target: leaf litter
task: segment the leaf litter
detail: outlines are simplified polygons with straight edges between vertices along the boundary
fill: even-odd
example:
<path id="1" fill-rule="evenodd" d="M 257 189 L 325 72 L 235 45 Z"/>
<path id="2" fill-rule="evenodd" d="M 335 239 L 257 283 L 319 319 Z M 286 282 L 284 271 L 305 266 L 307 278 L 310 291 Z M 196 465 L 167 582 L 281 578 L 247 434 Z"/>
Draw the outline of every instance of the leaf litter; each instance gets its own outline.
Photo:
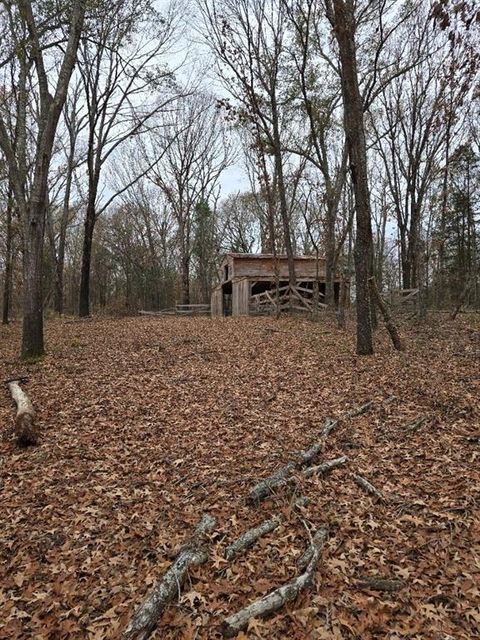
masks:
<path id="1" fill-rule="evenodd" d="M 99 319 L 85 324 L 54 320 L 47 324 L 48 355 L 39 363 L 26 365 L 16 359 L 20 325 L 0 329 L 2 379 L 21 374 L 30 376 L 25 388 L 36 408 L 41 435 L 40 446 L 21 450 L 15 445 L 11 428 L 14 412 L 7 392 L 1 395 L 0 486 L 0 639 L 117 639 L 156 580 L 166 571 L 204 512 L 217 518 L 208 563 L 192 569 L 177 601 L 167 608 L 152 638 L 201 639 L 220 638 L 223 619 L 298 576 L 296 564 L 317 529 L 329 528 L 312 587 L 267 619 L 252 619 L 238 638 L 345 639 L 470 639 L 480 634 L 479 434 L 479 362 L 472 349 L 479 321 L 465 318 L 402 328 L 409 348 L 404 354 L 392 351 L 382 330 L 378 334 L 377 354 L 368 358 L 355 357 L 353 332 L 339 332 L 326 321 L 317 324 L 295 319 L 241 318 L 215 322 L 205 318 L 165 318 Z M 280 487 L 259 505 L 246 503 L 252 487 L 320 441 L 327 417 L 339 420 L 321 446 L 315 465 L 347 455 L 349 461 L 328 475 L 294 473 L 294 482 Z M 225 560 L 225 549 L 248 530 L 277 515 L 281 524 L 231 561 Z M 352 478 L 355 473 L 383 493 L 383 501 L 363 491 Z M 371 402 L 358 416 L 355 410 Z"/>

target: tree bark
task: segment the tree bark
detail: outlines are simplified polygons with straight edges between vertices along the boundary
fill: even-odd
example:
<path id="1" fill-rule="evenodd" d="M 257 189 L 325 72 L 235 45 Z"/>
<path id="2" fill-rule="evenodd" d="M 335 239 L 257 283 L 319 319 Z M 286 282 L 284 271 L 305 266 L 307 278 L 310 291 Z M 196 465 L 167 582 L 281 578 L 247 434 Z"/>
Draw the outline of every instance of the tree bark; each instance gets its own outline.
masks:
<path id="1" fill-rule="evenodd" d="M 226 560 L 231 560 L 244 550 L 252 545 L 261 537 L 275 530 L 281 523 L 281 520 L 278 516 L 265 521 L 258 526 L 247 531 L 232 544 L 227 547 L 225 553 Z"/>
<path id="2" fill-rule="evenodd" d="M 344 277 L 342 276 L 340 285 L 339 298 L 339 304 L 337 317 L 338 329 L 345 329 L 346 323 L 346 316 L 347 294 L 347 285 Z"/>
<path id="3" fill-rule="evenodd" d="M 12 288 L 13 266 L 13 254 L 12 250 L 13 246 L 13 236 L 12 213 L 13 206 L 11 189 L 9 188 L 7 197 L 6 220 L 6 236 L 5 259 L 5 269 L 4 278 L 3 297 L 2 320 L 2 324 L 7 325 L 9 321 Z"/>
<path id="4" fill-rule="evenodd" d="M 368 186 L 367 157 L 362 97 L 359 89 L 356 54 L 355 35 L 354 6 L 352 0 L 333 0 L 327 3 L 327 12 L 335 34 L 339 48 L 342 77 L 342 92 L 344 108 L 344 121 L 350 164 L 350 171 L 355 196 L 356 214 L 356 240 L 354 252 L 356 279 L 357 347 L 358 355 L 368 355 L 373 353 L 373 342 L 370 312 L 370 296 L 368 282 L 370 276 L 372 249 L 372 233 L 369 190 Z"/>
<path id="5" fill-rule="evenodd" d="M 90 278 L 93 236 L 95 225 L 95 209 L 96 189 L 93 193 L 89 193 L 89 197 L 85 217 L 82 256 L 81 276 L 79 300 L 79 317 L 88 317 L 90 314 Z"/>
<path id="6" fill-rule="evenodd" d="M 188 254 L 188 249 L 182 249 L 181 266 L 181 304 L 190 304 L 190 257 Z"/>
<path id="7" fill-rule="evenodd" d="M 404 347 L 397 328 L 395 324 L 389 308 L 381 296 L 375 280 L 372 276 L 370 279 L 371 294 L 372 300 L 374 300 L 379 309 L 382 314 L 386 328 L 390 336 L 395 349 L 399 351 L 403 351 Z"/>

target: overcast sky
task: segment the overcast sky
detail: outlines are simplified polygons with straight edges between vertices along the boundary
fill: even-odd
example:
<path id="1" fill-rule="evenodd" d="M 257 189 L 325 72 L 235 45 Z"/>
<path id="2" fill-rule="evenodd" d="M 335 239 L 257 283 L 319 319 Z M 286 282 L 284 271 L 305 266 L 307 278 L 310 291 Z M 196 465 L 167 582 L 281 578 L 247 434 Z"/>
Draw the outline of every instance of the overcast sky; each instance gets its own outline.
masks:
<path id="1" fill-rule="evenodd" d="M 199 29 L 199 17 L 196 13 L 194 0 L 174 0 L 174 2 L 180 2 L 184 8 L 183 15 L 185 21 L 183 37 L 179 40 L 170 56 L 170 63 L 173 68 L 179 67 L 178 76 L 184 79 L 186 84 L 198 83 L 203 90 L 216 96 L 228 95 L 219 82 L 215 75 L 213 61 L 208 47 L 203 44 Z M 221 186 L 221 199 L 229 194 L 250 189 L 248 177 L 240 157 L 240 159 L 222 173 L 219 181 Z M 170 4 L 169 0 L 156 0 L 157 9 L 163 13 Z"/>

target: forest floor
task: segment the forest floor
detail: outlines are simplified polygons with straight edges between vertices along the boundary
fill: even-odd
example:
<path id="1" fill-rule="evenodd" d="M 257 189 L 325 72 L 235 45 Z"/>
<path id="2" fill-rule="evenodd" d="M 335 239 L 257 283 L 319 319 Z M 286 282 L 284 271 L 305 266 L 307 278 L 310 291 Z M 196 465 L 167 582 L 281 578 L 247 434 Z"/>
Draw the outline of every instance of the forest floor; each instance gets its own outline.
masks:
<path id="1" fill-rule="evenodd" d="M 218 521 L 210 540 L 210 561 L 191 571 L 180 598 L 167 609 L 153 638 L 197 640 L 221 637 L 218 628 L 226 616 L 297 575 L 295 562 L 309 543 L 309 531 L 328 524 L 330 533 L 312 584 L 296 601 L 265 620 L 254 620 L 239 638 L 292 639 L 374 639 L 471 640 L 480 636 L 480 316 L 466 315 L 451 323 L 444 314 L 432 317 L 424 326 L 405 325 L 402 329 L 408 348 L 404 354 L 393 351 L 382 328 L 377 332 L 376 356 L 361 358 L 354 355 L 354 327 L 343 333 L 326 321 L 316 324 L 303 320 L 175 318 L 96 319 L 84 322 L 50 321 L 46 330 L 48 355 L 38 363 L 26 365 L 17 360 L 20 324 L 0 329 L 1 379 L 24 373 L 30 378 L 24 387 L 36 406 L 41 432 L 40 446 L 21 450 L 15 445 L 11 428 L 14 412 L 7 390 L 0 394 L 0 639 L 117 639 L 138 604 L 207 511 Z M 361 416 L 341 419 L 328 437 L 319 461 L 347 455 L 350 461 L 324 478 L 299 476 L 295 491 L 310 501 L 300 508 L 285 487 L 258 506 L 248 506 L 246 496 L 257 479 L 267 476 L 319 439 L 326 416 L 339 417 L 371 400 L 374 404 Z M 225 547 L 246 530 L 277 513 L 284 517 L 281 526 L 230 563 L 224 560 Z M 394 592 L 379 592 L 361 586 L 364 576 L 398 579 L 402 588 Z M 384 502 L 365 494 L 352 480 L 352 473 L 360 473 L 385 494 Z M 427 420 L 415 430 L 409 427 L 422 417 Z"/>

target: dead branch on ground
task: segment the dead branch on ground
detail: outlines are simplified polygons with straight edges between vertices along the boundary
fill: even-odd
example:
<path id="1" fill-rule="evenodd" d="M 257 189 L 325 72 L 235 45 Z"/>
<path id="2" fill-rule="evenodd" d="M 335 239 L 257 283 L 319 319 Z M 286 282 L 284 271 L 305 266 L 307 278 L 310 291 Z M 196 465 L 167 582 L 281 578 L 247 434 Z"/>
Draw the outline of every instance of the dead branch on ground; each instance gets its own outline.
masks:
<path id="1" fill-rule="evenodd" d="M 371 295 L 374 302 L 381 312 L 385 326 L 389 334 L 395 349 L 399 351 L 404 351 L 404 346 L 390 310 L 388 306 L 382 298 L 379 291 L 374 277 L 370 277 L 369 282 Z"/>
<path id="2" fill-rule="evenodd" d="M 293 601 L 297 598 L 301 591 L 310 585 L 313 579 L 314 573 L 319 560 L 323 543 L 322 539 L 316 543 L 312 539 L 311 550 L 311 557 L 305 570 L 304 573 L 260 599 L 255 601 L 246 607 L 234 614 L 226 618 L 222 626 L 222 631 L 225 636 L 230 637 L 236 636 L 241 630 L 245 628 L 251 618 L 263 617 L 279 609 L 289 602 Z"/>
<path id="3" fill-rule="evenodd" d="M 390 592 L 394 592 L 399 590 L 403 587 L 404 583 L 400 580 L 391 579 L 387 579 L 379 577 L 363 577 L 358 580 L 357 585 L 361 589 L 365 589 L 379 591 Z"/>
<path id="4" fill-rule="evenodd" d="M 204 563 L 207 559 L 207 553 L 201 548 L 202 542 L 215 525 L 215 519 L 205 513 L 200 521 L 190 542 L 183 548 L 167 571 L 158 581 L 139 607 L 121 636 L 122 640 L 147 640 L 155 629 L 167 604 L 173 601 L 180 593 L 180 589 L 184 581 L 190 566 Z"/>
<path id="5" fill-rule="evenodd" d="M 231 560 L 244 550 L 255 543 L 262 536 L 273 531 L 280 525 L 281 520 L 278 516 L 265 521 L 258 526 L 247 531 L 243 534 L 232 544 L 226 548 L 225 556 L 227 560 Z"/>
<path id="6" fill-rule="evenodd" d="M 307 468 L 304 472 L 305 476 L 309 477 L 315 474 L 320 475 L 325 475 L 331 472 L 335 468 L 344 464 L 348 461 L 348 456 L 343 456 L 338 458 L 325 462 L 319 465 L 314 466 Z"/>
<path id="7" fill-rule="evenodd" d="M 380 500 L 384 500 L 384 496 L 382 492 L 375 488 L 371 483 L 361 476 L 353 473 L 353 478 L 355 483 L 367 493 L 376 497 L 380 499 Z"/>

